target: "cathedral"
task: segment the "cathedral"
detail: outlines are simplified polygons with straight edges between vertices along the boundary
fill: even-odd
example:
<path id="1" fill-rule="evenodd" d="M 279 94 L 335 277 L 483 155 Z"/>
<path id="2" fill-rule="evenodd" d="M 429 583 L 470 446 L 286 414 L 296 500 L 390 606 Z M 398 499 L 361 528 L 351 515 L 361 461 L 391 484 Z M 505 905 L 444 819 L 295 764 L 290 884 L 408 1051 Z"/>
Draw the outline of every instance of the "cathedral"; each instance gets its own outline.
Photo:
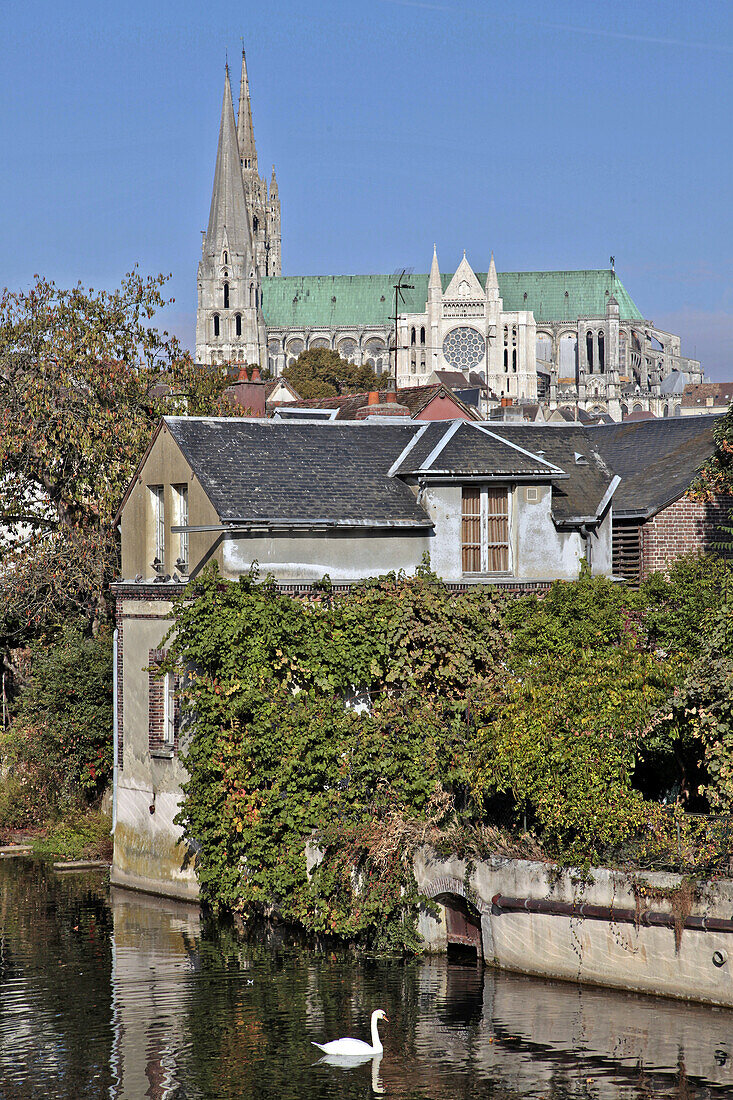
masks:
<path id="1" fill-rule="evenodd" d="M 429 274 L 411 275 L 397 292 L 395 275 L 282 276 L 281 269 L 281 210 L 274 166 L 270 183 L 259 174 L 246 62 L 243 50 L 237 118 L 227 66 L 211 205 L 198 271 L 196 358 L 201 364 L 256 363 L 278 376 L 305 348 L 334 348 L 346 361 L 371 365 L 378 374 L 389 372 L 400 387 L 425 384 L 441 371 L 461 372 L 468 384 L 480 384 L 490 403 L 534 404 L 609 414 L 617 421 L 636 411 L 665 416 L 678 414 L 685 384 L 704 381 L 699 362 L 682 356 L 680 338 L 657 328 L 639 310 L 616 273 L 613 258 L 607 269 L 575 271 L 497 272 L 492 254 L 486 272 L 474 271 L 465 253 L 455 272 L 442 272 L 435 248 Z"/>

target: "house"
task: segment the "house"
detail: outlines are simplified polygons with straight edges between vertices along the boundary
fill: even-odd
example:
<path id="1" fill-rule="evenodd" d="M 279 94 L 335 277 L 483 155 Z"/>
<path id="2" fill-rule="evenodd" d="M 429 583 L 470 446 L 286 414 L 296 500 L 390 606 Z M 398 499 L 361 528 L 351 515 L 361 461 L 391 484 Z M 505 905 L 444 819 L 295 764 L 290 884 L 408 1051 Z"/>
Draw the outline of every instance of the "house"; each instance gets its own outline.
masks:
<path id="1" fill-rule="evenodd" d="M 724 383 L 712 382 L 710 383 L 695 383 L 685 385 L 682 395 L 680 414 L 684 416 L 692 416 L 704 414 L 722 414 L 727 412 L 733 397 L 733 383 Z"/>
<path id="2" fill-rule="evenodd" d="M 375 415 L 400 415 L 423 421 L 463 419 L 468 420 L 481 420 L 477 407 L 463 402 L 459 394 L 453 392 L 445 385 L 439 383 L 425 386 L 405 387 L 396 391 L 377 391 L 320 398 L 289 400 L 284 408 L 274 407 L 274 415 L 299 416 L 299 410 L 330 410 L 334 413 L 329 419 L 346 420 L 356 420 Z"/>
<path id="3" fill-rule="evenodd" d="M 679 552 L 704 547 L 716 528 L 717 512 L 686 497 L 686 490 L 702 462 L 713 452 L 712 418 L 671 418 L 633 424 L 555 426 L 532 423 L 488 423 L 471 420 L 418 421 L 405 414 L 345 420 L 166 417 L 159 425 L 119 508 L 122 542 L 122 578 L 114 586 L 117 616 L 117 743 L 113 883 L 194 899 L 197 891 L 193 862 L 174 823 L 185 773 L 178 757 L 179 732 L 172 679 L 155 675 L 176 594 L 212 560 L 226 578 L 235 579 L 256 567 L 284 592 L 305 593 L 327 573 L 337 589 L 369 576 L 396 570 L 413 573 L 428 553 L 433 568 L 455 592 L 486 582 L 514 591 L 545 589 L 555 579 L 575 580 L 584 561 L 593 574 L 638 579 Z"/>
<path id="4" fill-rule="evenodd" d="M 259 369 L 256 365 L 249 370 L 244 366 L 239 368 L 237 377 L 225 391 L 243 410 L 243 415 L 262 417 L 271 414 L 276 406 L 299 400 L 299 394 L 285 379 L 281 378 L 263 381 Z"/>

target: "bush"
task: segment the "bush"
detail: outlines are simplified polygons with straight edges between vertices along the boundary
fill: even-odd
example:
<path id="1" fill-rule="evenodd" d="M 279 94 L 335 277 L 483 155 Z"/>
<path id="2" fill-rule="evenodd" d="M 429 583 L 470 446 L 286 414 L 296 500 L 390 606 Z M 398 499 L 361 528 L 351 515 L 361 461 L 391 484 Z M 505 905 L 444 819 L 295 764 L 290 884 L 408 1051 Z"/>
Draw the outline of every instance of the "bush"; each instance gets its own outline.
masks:
<path id="1" fill-rule="evenodd" d="M 65 628 L 61 636 L 49 645 L 35 644 L 32 648 L 30 679 L 20 694 L 10 728 L 0 742 L 0 763 L 4 777 L 0 783 L 0 822 L 7 826 L 21 827 L 55 818 L 71 809 L 92 805 L 101 795 L 110 779 L 112 759 L 112 655 L 111 632 L 105 628 L 95 637 L 87 637 L 74 625 Z"/>

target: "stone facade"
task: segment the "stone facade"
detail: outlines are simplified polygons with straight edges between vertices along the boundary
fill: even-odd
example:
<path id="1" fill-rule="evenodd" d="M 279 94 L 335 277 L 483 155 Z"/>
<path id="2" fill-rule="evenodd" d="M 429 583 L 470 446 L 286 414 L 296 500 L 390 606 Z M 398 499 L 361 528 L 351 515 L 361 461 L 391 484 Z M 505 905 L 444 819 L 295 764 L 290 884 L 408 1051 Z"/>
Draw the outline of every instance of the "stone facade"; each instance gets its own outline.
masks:
<path id="1" fill-rule="evenodd" d="M 243 53 L 238 118 L 236 122 L 227 71 L 211 211 L 198 272 L 197 361 L 205 363 L 254 362 L 279 375 L 304 349 L 329 347 L 354 364 L 368 363 L 379 374 L 390 372 L 400 386 L 425 384 L 434 371 L 448 369 L 481 375 L 496 403 L 502 399 L 611 415 L 616 421 L 637 411 L 666 416 L 679 414 L 685 385 L 702 383 L 700 363 L 682 356 L 680 338 L 657 328 L 637 309 L 612 267 L 604 270 L 497 273 L 492 255 L 487 274 L 476 274 L 464 256 L 454 274 L 441 275 L 435 250 L 430 275 L 407 275 L 405 289 L 396 298 L 394 275 L 282 277 L 280 204 L 274 170 L 270 187 L 258 173 L 248 77 Z"/>
<path id="2" fill-rule="evenodd" d="M 227 66 L 212 198 L 208 227 L 203 234 L 201 259 L 198 268 L 198 298 L 196 344 L 196 361 L 209 363 L 250 362 L 266 365 L 266 335 L 262 312 L 262 278 L 281 275 L 281 245 L 280 204 L 274 166 L 269 190 L 265 179 L 258 174 L 245 55 L 243 50 L 238 123 L 235 121 L 229 73 Z"/>

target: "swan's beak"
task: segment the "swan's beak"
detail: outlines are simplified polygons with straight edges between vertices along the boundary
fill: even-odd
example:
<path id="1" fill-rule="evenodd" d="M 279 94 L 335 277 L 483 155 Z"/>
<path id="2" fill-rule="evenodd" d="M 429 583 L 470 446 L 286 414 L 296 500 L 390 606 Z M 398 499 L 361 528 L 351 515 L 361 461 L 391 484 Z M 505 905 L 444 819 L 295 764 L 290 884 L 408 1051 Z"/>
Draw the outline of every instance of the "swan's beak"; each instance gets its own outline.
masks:
<path id="1" fill-rule="evenodd" d="M 389 1019 L 387 1015 L 385 1014 L 384 1013 L 383 1018 L 385 1022 L 389 1022 Z"/>

